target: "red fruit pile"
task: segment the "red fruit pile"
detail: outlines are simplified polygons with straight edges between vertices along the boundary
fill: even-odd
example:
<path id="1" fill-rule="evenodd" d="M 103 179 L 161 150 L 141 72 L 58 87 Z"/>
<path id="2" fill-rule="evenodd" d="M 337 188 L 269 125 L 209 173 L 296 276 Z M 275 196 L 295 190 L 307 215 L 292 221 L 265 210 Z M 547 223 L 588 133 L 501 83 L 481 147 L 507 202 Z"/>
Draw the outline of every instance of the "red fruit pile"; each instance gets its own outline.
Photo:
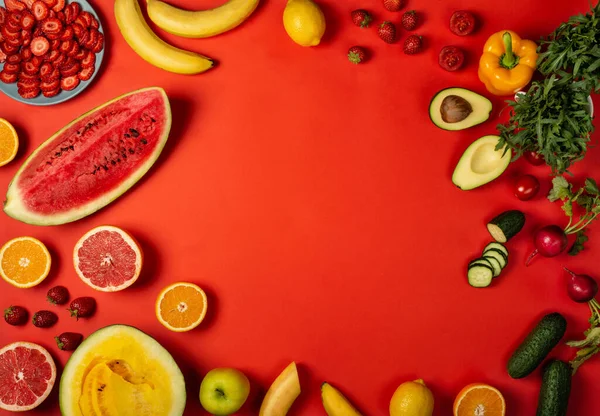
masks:
<path id="1" fill-rule="evenodd" d="M 62 90 L 69 91 L 74 89 L 83 81 L 90 80 L 95 70 L 96 54 L 103 50 L 105 36 L 99 32 L 99 21 L 90 13 L 82 10 L 79 3 L 73 2 L 66 5 L 66 0 L 5 0 L 6 9 L 0 6 L 0 63 L 5 62 L 0 75 L 0 81 L 8 84 L 17 83 L 19 96 L 30 100 L 40 95 L 50 98 L 59 94 Z"/>

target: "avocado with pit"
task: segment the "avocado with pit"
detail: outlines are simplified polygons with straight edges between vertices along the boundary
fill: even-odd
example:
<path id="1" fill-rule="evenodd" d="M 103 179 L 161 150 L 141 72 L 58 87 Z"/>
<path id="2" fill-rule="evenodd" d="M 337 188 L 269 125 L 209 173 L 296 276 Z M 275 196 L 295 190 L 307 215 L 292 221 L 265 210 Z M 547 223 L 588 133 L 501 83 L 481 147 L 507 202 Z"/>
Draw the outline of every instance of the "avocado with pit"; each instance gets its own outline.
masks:
<path id="1" fill-rule="evenodd" d="M 463 190 L 470 190 L 479 187 L 492 181 L 500 176 L 506 169 L 510 163 L 511 159 L 511 150 L 505 151 L 506 148 L 499 150 L 495 149 L 500 138 L 494 135 L 488 135 L 480 138 L 473 142 L 465 151 L 461 157 L 454 171 L 452 178 L 452 182 L 459 188 Z"/>
<path id="2" fill-rule="evenodd" d="M 482 123 L 489 119 L 492 108 L 492 104 L 490 100 L 483 96 L 464 88 L 453 87 L 442 90 L 435 95 L 431 101 L 429 111 L 432 122 L 441 129 L 454 131 L 466 129 Z"/>

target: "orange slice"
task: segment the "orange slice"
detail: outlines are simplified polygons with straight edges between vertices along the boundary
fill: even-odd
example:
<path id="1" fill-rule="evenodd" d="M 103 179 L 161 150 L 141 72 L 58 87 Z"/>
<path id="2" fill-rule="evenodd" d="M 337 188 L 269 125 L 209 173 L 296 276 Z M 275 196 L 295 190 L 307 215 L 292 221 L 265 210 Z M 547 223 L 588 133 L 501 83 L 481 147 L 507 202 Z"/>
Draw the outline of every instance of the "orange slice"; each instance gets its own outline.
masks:
<path id="1" fill-rule="evenodd" d="M 505 401 L 500 391 L 490 385 L 479 383 L 475 383 L 466 386 L 460 391 L 455 400 L 453 410 L 455 416 L 475 416 L 479 415 L 492 416 L 505 416 Z"/>
<path id="2" fill-rule="evenodd" d="M 51 257 L 49 252 L 44 244 L 38 240 L 32 237 L 25 236 L 16 238 L 9 241 L 0 249 L 0 274 L 4 280 L 14 286 L 21 288 L 29 288 L 37 285 L 43 281 L 47 276 L 49 272 L 51 264 Z"/>
<path id="3" fill-rule="evenodd" d="M 207 308 L 207 298 L 205 292 L 195 284 L 183 282 L 179 282 L 171 285 L 162 290 L 157 299 L 155 308 L 156 316 L 160 323 L 170 330 L 177 332 L 183 332 L 188 331 L 196 327 L 201 323 L 205 316 Z"/>
<path id="4" fill-rule="evenodd" d="M 9 122 L 4 119 L 0 118 L 0 166 L 5 165 L 14 159 L 17 153 L 19 145 L 18 137 L 16 132 L 13 126 Z"/>

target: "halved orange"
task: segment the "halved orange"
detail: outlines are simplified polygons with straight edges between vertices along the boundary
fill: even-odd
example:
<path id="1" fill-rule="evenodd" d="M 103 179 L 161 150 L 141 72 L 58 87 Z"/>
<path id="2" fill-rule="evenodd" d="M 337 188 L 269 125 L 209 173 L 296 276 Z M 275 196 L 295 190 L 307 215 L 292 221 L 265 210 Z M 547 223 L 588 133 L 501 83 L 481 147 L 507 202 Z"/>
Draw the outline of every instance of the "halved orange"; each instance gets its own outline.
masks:
<path id="1" fill-rule="evenodd" d="M 4 244 L 0 251 L 0 274 L 4 280 L 14 286 L 21 288 L 27 288 L 35 286 L 42 282 L 47 276 L 50 270 L 51 262 L 51 257 L 49 251 L 43 243 L 33 237 L 25 236 L 13 239 Z"/>
<path id="2" fill-rule="evenodd" d="M 207 308 L 207 298 L 205 292 L 198 286 L 192 283 L 182 282 L 178 282 L 165 287 L 158 296 L 155 307 L 156 316 L 160 323 L 170 330 L 177 332 L 183 332 L 191 330 L 198 326 L 205 317 Z"/>
<path id="3" fill-rule="evenodd" d="M 473 383 L 463 388 L 456 397 L 453 408 L 454 416 L 476 416 L 480 415 L 491 416 L 505 416 L 505 402 L 504 398 L 499 390 L 489 385 L 481 383 Z"/>
<path id="4" fill-rule="evenodd" d="M 0 118 L 0 166 L 5 165 L 14 159 L 17 153 L 19 145 L 19 142 L 17 134 L 13 126 L 9 122 L 4 119 Z"/>

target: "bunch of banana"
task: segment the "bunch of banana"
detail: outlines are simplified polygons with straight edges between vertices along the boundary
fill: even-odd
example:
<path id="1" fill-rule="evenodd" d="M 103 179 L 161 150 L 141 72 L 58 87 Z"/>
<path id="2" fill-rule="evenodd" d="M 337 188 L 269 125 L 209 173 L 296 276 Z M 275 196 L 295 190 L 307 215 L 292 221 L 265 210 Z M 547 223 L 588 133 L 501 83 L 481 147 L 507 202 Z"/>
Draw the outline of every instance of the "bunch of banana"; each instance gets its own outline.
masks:
<path id="1" fill-rule="evenodd" d="M 177 48 L 167 43 L 158 37 L 148 25 L 143 16 L 138 0 L 115 0 L 114 9 L 115 17 L 121 33 L 126 41 L 135 52 L 152 65 L 171 72 L 183 74 L 198 74 L 208 70 L 214 66 L 213 60 L 200 54 Z M 251 15 L 258 5 L 259 0 L 232 0 L 221 6 L 210 10 L 196 11 L 186 11 L 167 4 L 159 0 L 147 0 L 148 14 L 151 20 L 161 28 L 173 34 L 185 37 L 200 38 L 214 36 L 235 28 Z"/>

